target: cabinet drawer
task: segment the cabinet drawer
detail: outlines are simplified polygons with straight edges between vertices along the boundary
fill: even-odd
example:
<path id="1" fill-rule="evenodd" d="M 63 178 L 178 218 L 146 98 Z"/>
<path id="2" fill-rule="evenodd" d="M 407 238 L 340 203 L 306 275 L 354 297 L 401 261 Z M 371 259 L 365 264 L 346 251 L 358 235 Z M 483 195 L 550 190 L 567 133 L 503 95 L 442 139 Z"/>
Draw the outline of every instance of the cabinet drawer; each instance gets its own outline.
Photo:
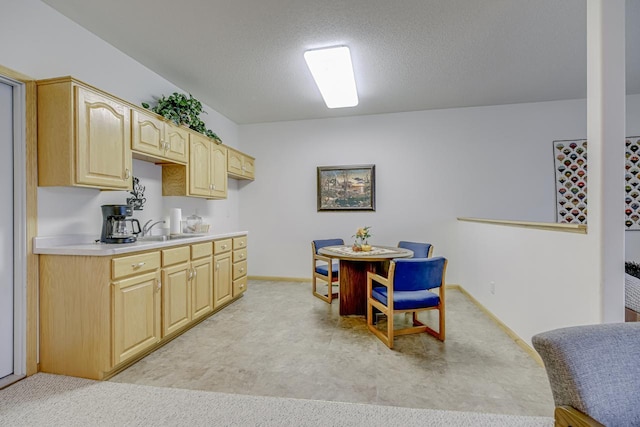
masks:
<path id="1" fill-rule="evenodd" d="M 246 276 L 247 270 L 247 264 L 246 260 L 241 262 L 235 263 L 233 265 L 233 280 L 235 280 L 240 278 L 244 276 Z"/>
<path id="2" fill-rule="evenodd" d="M 232 247 L 232 240 L 230 239 L 226 239 L 224 240 L 214 241 L 214 252 L 215 254 L 219 254 L 225 252 L 230 251 Z"/>
<path id="3" fill-rule="evenodd" d="M 247 277 L 245 276 L 241 278 L 233 281 L 233 296 L 234 298 L 239 295 L 243 293 L 247 288 Z"/>
<path id="4" fill-rule="evenodd" d="M 162 255 L 162 266 L 164 267 L 172 265 L 189 261 L 190 251 L 189 246 L 167 249 L 161 251 Z"/>
<path id="5" fill-rule="evenodd" d="M 117 258 L 112 259 L 112 278 L 116 279 L 134 274 L 138 274 L 155 270 L 160 267 L 160 253 L 158 251 Z"/>
<path id="6" fill-rule="evenodd" d="M 212 245 L 210 241 L 206 243 L 196 244 L 191 245 L 191 258 L 196 259 L 212 255 Z"/>
<path id="7" fill-rule="evenodd" d="M 235 250 L 233 253 L 233 263 L 236 263 L 241 261 L 245 261 L 247 258 L 247 250 L 245 249 L 238 249 L 240 250 Z"/>
<path id="8" fill-rule="evenodd" d="M 247 246 L 247 236 L 240 236 L 242 237 L 237 237 L 233 238 L 233 249 L 239 249 L 246 248 Z"/>

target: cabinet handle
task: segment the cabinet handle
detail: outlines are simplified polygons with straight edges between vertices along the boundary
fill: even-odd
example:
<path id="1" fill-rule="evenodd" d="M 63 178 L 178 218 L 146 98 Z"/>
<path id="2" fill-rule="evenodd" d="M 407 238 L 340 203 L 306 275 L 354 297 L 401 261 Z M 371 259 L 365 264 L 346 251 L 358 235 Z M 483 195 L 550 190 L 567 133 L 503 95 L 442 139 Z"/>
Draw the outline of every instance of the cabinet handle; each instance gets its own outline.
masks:
<path id="1" fill-rule="evenodd" d="M 227 248 L 227 245 L 225 244 L 220 247 L 223 249 L 223 250 Z"/>
<path id="2" fill-rule="evenodd" d="M 216 263 L 216 271 L 218 271 L 220 266 L 219 263 Z"/>
<path id="3" fill-rule="evenodd" d="M 244 268 L 240 268 L 240 271 L 241 273 L 244 272 Z"/>
<path id="4" fill-rule="evenodd" d="M 193 278 L 195 279 L 197 276 L 197 271 L 194 267 L 193 269 Z"/>
<path id="5" fill-rule="evenodd" d="M 193 276 L 193 269 L 189 268 L 189 275 L 187 280 L 192 280 Z"/>
<path id="6" fill-rule="evenodd" d="M 161 281 L 159 280 L 157 280 L 157 286 L 156 290 L 158 291 L 161 290 Z"/>
<path id="7" fill-rule="evenodd" d="M 140 262 L 136 264 L 132 264 L 131 267 L 135 269 L 140 268 L 146 264 L 145 262 Z"/>
<path id="8" fill-rule="evenodd" d="M 125 173 L 124 180 L 128 180 L 130 177 L 131 176 L 130 171 L 127 167 L 125 170 Z"/>
<path id="9" fill-rule="evenodd" d="M 240 256 L 241 259 L 244 258 L 245 254 L 244 256 L 244 253 L 241 253 Z"/>

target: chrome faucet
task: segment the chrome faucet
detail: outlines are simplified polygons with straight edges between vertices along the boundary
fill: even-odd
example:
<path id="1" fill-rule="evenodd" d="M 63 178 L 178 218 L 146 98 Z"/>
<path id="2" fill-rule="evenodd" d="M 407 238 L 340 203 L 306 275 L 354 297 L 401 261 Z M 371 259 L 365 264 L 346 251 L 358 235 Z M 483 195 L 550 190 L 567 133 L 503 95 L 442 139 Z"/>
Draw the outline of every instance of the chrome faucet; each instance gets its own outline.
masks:
<path id="1" fill-rule="evenodd" d="M 152 228 L 156 225 L 161 223 L 163 224 L 166 222 L 163 220 L 157 221 L 149 225 L 153 220 L 148 220 L 143 226 L 141 235 L 144 236 L 148 235 L 151 231 Z"/>

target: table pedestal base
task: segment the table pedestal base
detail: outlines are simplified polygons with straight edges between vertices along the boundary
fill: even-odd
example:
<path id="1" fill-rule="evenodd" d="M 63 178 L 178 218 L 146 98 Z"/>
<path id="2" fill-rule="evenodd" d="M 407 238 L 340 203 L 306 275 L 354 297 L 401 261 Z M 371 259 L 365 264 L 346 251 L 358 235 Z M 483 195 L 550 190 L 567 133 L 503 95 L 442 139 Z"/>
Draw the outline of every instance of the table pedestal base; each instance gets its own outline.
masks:
<path id="1" fill-rule="evenodd" d="M 367 273 L 369 271 L 386 276 L 388 269 L 389 261 L 353 261 L 341 259 L 340 264 L 340 315 L 366 315 L 367 299 L 366 293 Z"/>

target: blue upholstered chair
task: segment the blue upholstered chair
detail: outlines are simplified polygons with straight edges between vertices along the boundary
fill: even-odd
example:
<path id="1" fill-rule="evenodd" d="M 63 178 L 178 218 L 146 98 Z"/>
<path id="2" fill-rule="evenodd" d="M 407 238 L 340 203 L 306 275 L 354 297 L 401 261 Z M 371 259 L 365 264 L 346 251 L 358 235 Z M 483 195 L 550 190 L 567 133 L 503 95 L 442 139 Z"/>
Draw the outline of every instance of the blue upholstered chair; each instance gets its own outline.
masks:
<path id="1" fill-rule="evenodd" d="M 387 278 L 371 272 L 367 272 L 367 322 L 369 330 L 373 333 L 390 348 L 393 348 L 394 336 L 408 334 L 426 332 L 443 341 L 445 340 L 445 277 L 447 261 L 444 257 L 428 258 L 396 259 L 391 261 Z M 417 317 L 417 313 L 426 310 L 439 310 L 439 326 L 437 331 L 420 322 Z M 413 327 L 394 330 L 394 314 L 412 311 L 413 319 Z M 373 307 L 387 316 L 387 326 L 386 333 L 374 325 Z M 437 288 L 437 293 L 433 292 Z"/>
<path id="2" fill-rule="evenodd" d="M 414 252 L 413 258 L 431 258 L 433 251 L 433 246 L 428 243 L 424 243 L 405 241 L 400 241 L 397 246 L 400 248 L 408 249 Z"/>
<path id="3" fill-rule="evenodd" d="M 333 292 L 334 283 L 338 282 L 339 278 L 339 262 L 333 262 L 331 258 L 318 254 L 318 250 L 324 247 L 329 246 L 344 245 L 343 239 L 326 239 L 322 240 L 316 240 L 312 241 L 313 266 L 312 269 L 312 293 L 317 297 L 331 304 L 332 300 L 338 296 L 338 293 Z M 327 282 L 327 295 L 317 292 L 317 279 Z"/>
<path id="4" fill-rule="evenodd" d="M 556 426 L 640 426 L 640 334 L 640 322 L 575 326 L 558 329 L 537 334 L 532 339 L 533 346 L 542 358 L 547 372 L 556 408 L 555 415 Z"/>

